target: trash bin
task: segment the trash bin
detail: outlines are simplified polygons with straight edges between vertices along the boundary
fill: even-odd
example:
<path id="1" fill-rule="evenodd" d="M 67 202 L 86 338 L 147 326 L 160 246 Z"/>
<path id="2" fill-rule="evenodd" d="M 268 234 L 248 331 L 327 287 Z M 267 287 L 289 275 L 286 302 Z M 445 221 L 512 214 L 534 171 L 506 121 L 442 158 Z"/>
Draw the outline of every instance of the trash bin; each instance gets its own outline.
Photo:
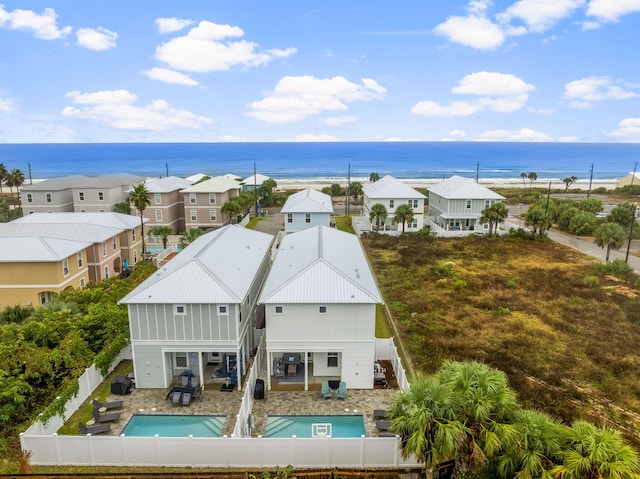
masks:
<path id="1" fill-rule="evenodd" d="M 264 380 L 260 379 L 256 379 L 256 382 L 254 392 L 254 399 L 264 399 Z"/>

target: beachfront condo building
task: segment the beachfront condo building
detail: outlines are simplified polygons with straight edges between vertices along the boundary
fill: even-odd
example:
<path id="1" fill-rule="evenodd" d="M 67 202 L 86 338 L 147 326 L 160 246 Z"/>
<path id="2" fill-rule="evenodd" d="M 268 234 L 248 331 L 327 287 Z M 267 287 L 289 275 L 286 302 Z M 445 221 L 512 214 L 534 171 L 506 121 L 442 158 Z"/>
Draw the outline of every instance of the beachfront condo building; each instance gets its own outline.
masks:
<path id="1" fill-rule="evenodd" d="M 156 226 L 164 226 L 171 227 L 177 235 L 185 230 L 185 219 L 184 196 L 182 190 L 191 186 L 194 182 L 191 180 L 173 176 L 169 176 L 149 181 L 145 183 L 145 187 L 149 193 L 150 203 L 144 211 L 143 216 L 148 220 L 147 224 L 149 228 Z M 137 216 L 139 213 L 133 202 L 130 202 L 131 214 Z"/>
<path id="2" fill-rule="evenodd" d="M 184 206 L 185 229 L 198 228 L 206 229 L 213 228 L 218 228 L 229 222 L 229 218 L 222 213 L 222 206 L 230 199 L 239 196 L 241 188 L 240 184 L 236 181 L 223 176 L 218 176 L 195 184 L 182 190 Z"/>
<path id="3" fill-rule="evenodd" d="M 372 207 L 377 204 L 381 204 L 385 207 L 387 215 L 385 219 L 380 222 L 379 229 L 385 231 L 404 232 L 415 232 L 423 228 L 424 224 L 424 213 L 426 196 L 405 183 L 389 175 L 378 180 L 363 187 L 363 208 L 362 215 L 366 218 L 370 218 Z M 407 204 L 411 206 L 413 213 L 413 221 L 404 224 L 395 222 L 396 210 L 399 205 Z M 378 227 L 376 219 L 371 222 L 370 228 Z"/>

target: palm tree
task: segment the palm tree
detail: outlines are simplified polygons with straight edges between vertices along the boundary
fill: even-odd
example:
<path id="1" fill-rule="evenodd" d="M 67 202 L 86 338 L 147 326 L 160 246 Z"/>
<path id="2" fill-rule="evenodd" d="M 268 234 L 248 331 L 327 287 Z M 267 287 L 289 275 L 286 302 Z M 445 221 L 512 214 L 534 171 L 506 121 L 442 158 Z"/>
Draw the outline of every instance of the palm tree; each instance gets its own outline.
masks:
<path id="1" fill-rule="evenodd" d="M 623 228 L 619 224 L 608 222 L 598 226 L 594 233 L 595 243 L 603 249 L 606 247 L 606 251 L 605 262 L 608 264 L 611 250 L 618 250 L 623 245 L 626 234 Z"/>
<path id="2" fill-rule="evenodd" d="M 142 250 L 143 258 L 145 257 L 146 251 L 144 231 L 144 219 L 143 214 L 145 209 L 151 202 L 150 194 L 143 182 L 134 187 L 129 196 L 130 200 L 134 205 L 138 211 L 140 218 L 141 227 L 142 245 Z"/>
<path id="3" fill-rule="evenodd" d="M 523 187 L 527 188 L 526 187 L 525 179 L 527 178 L 527 174 L 526 172 L 522 172 L 521 171 L 520 176 L 522 179 L 523 183 Z"/>
<path id="4" fill-rule="evenodd" d="M 493 235 L 493 229 L 494 223 L 497 229 L 498 225 L 504 221 L 508 216 L 508 210 L 504 203 L 500 202 L 496 202 L 491 205 L 483 210 L 480 217 L 479 222 L 483 224 L 488 222 L 489 226 L 489 236 Z"/>
<path id="5" fill-rule="evenodd" d="M 606 426 L 599 428 L 585 421 L 575 421 L 566 433 L 566 444 L 561 454 L 563 463 L 552 469 L 551 474 L 555 477 L 562 479 L 626 479 L 637 478 L 639 471 L 637 454 L 622 438 L 620 432 Z"/>
<path id="6" fill-rule="evenodd" d="M 356 202 L 358 198 L 363 192 L 363 187 L 361 183 L 359 182 L 352 182 L 350 185 L 350 192 L 353 197 Z"/>
<path id="7" fill-rule="evenodd" d="M 203 234 L 202 230 L 198 228 L 190 228 L 189 230 L 184 232 L 180 238 L 179 247 L 181 248 L 185 248 Z"/>
<path id="8" fill-rule="evenodd" d="M 564 189 L 565 193 L 571 185 L 577 181 L 577 177 L 576 176 L 572 176 L 570 177 L 564 178 L 563 181 L 565 185 L 565 191 Z"/>
<path id="9" fill-rule="evenodd" d="M 161 237 L 163 244 L 163 248 L 166 249 L 168 241 L 168 236 L 174 234 L 174 230 L 172 227 L 164 225 L 156 225 L 151 228 L 150 234 Z"/>
<path id="10" fill-rule="evenodd" d="M 505 478 L 551 478 L 550 470 L 559 463 L 560 455 L 562 449 L 564 428 L 561 423 L 544 413 L 532 410 L 517 410 L 513 418 L 513 423 L 517 429 L 518 440 L 507 443 L 497 459 L 496 469 L 499 475 Z"/>
<path id="11" fill-rule="evenodd" d="M 528 210 L 525 216 L 525 225 L 533 227 L 534 233 L 538 233 L 541 237 L 551 226 L 550 218 L 548 214 L 542 206 L 535 205 Z"/>
<path id="12" fill-rule="evenodd" d="M 3 201 L 3 198 L 2 183 L 7 179 L 8 171 L 4 164 L 0 162 L 0 201 Z"/>
<path id="13" fill-rule="evenodd" d="M 232 223 L 236 223 L 237 215 L 241 212 L 242 208 L 240 204 L 235 197 L 225 202 L 221 209 L 221 212 L 226 215 L 230 219 Z"/>
<path id="14" fill-rule="evenodd" d="M 12 199 L 13 197 L 13 192 L 12 187 L 16 186 L 16 193 L 18 197 L 20 185 L 21 187 L 24 182 L 25 178 L 24 174 L 21 170 L 16 168 L 12 170 L 6 175 L 6 179 L 7 183 L 10 187 Z M 18 204 L 20 200 L 14 200 L 14 204 Z"/>
<path id="15" fill-rule="evenodd" d="M 384 225 L 384 221 L 387 217 L 387 211 L 384 205 L 380 203 L 375 203 L 377 204 L 372 205 L 369 215 L 369 220 L 373 223 L 375 218 L 376 228 L 379 229 L 382 221 Z"/>
<path id="16" fill-rule="evenodd" d="M 370 174 L 369 181 L 373 183 L 379 180 L 380 179 L 380 175 L 377 173 L 373 172 Z"/>
<path id="17" fill-rule="evenodd" d="M 394 220 L 397 223 L 402 223 L 402 233 L 406 232 L 405 231 L 405 223 L 409 223 L 413 221 L 414 215 L 413 210 L 411 206 L 407 204 L 400 204 L 396 209 Z"/>
<path id="18" fill-rule="evenodd" d="M 457 419 L 457 413 L 455 396 L 449 384 L 443 384 L 438 376 L 427 377 L 418 374 L 412 378 L 409 389 L 399 392 L 393 399 L 392 407 L 388 414 L 391 421 L 391 429 L 401 437 L 402 455 L 406 457 L 413 455 L 420 460 L 424 461 L 426 469 L 430 469 L 439 463 L 456 457 L 462 446 L 467 430 L 463 423 Z"/>
<path id="19" fill-rule="evenodd" d="M 530 172 L 527 176 L 528 180 L 529 178 L 530 185 L 530 189 L 532 189 L 532 185 L 533 181 L 537 180 L 537 174 L 534 172 Z"/>

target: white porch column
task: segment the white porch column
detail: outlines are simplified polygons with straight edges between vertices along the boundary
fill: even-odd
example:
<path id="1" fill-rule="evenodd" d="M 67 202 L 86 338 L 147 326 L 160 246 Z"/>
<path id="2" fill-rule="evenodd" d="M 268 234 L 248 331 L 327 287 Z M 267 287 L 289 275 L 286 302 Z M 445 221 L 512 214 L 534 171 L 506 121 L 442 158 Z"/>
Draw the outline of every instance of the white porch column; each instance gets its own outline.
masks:
<path id="1" fill-rule="evenodd" d="M 271 390 L 271 386 L 272 362 L 273 361 L 271 352 L 267 350 L 266 358 L 267 374 L 267 390 Z"/>
<path id="2" fill-rule="evenodd" d="M 200 380 L 200 385 L 203 390 L 204 390 L 204 370 L 202 356 L 203 358 L 203 352 L 199 350 L 198 355 L 198 373 Z"/>
<path id="3" fill-rule="evenodd" d="M 305 379 L 304 384 L 304 390 L 308 392 L 308 352 L 304 350 L 304 375 Z"/>

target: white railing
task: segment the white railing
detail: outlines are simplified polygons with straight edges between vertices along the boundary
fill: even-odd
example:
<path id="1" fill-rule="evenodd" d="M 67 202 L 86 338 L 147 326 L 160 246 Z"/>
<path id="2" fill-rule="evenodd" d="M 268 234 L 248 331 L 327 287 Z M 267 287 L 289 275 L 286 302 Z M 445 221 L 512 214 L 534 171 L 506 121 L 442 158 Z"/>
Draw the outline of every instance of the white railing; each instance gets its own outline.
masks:
<path id="1" fill-rule="evenodd" d="M 236 424 L 233 433 L 233 437 L 248 437 L 250 433 L 248 425 L 248 419 L 253 406 L 255 386 L 255 382 L 258 377 L 263 361 L 266 350 L 264 334 L 261 339 L 254 358 L 253 363 L 245 382 L 244 389 L 244 393 L 236 420 Z"/>
<path id="2" fill-rule="evenodd" d="M 151 257 L 152 262 L 157 269 L 162 263 L 170 254 L 179 252 L 177 245 L 171 245 L 165 249 L 161 252 Z"/>
<path id="3" fill-rule="evenodd" d="M 376 359 L 381 360 L 390 360 L 397 379 L 399 390 L 407 390 L 409 387 L 409 383 L 406 372 L 403 367 L 399 354 L 394 342 L 393 338 L 376 338 L 375 354 Z"/>

